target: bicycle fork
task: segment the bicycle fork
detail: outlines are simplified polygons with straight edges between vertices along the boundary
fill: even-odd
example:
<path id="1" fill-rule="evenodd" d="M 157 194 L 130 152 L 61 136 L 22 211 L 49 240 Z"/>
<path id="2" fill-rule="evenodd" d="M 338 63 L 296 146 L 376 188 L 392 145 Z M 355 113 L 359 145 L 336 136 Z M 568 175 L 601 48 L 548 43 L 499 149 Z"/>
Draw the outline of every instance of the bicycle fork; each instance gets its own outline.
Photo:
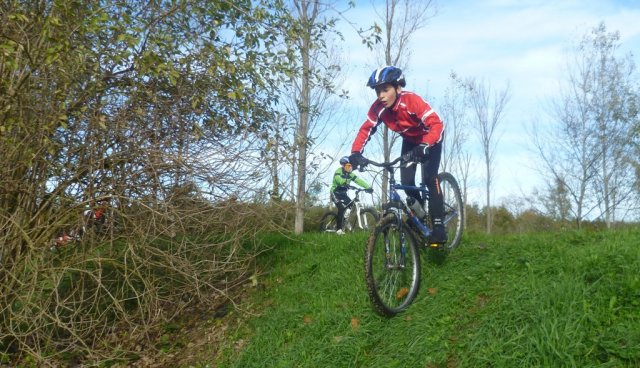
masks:
<path id="1" fill-rule="evenodd" d="M 391 244 L 391 241 L 389 231 L 384 234 L 385 244 L 385 268 L 388 270 L 403 270 L 406 265 L 406 253 L 407 249 L 405 236 L 403 232 L 400 223 L 398 230 L 399 235 L 398 244 Z M 395 260 L 396 247 L 400 247 L 400 255 L 399 259 Z M 393 252 L 392 251 L 391 247 L 394 247 Z"/>
<path id="2" fill-rule="evenodd" d="M 368 229 L 371 224 L 368 224 L 367 216 L 363 216 L 363 212 L 364 213 L 361 209 L 356 207 L 356 215 L 357 217 L 358 225 L 360 228 L 361 229 Z"/>

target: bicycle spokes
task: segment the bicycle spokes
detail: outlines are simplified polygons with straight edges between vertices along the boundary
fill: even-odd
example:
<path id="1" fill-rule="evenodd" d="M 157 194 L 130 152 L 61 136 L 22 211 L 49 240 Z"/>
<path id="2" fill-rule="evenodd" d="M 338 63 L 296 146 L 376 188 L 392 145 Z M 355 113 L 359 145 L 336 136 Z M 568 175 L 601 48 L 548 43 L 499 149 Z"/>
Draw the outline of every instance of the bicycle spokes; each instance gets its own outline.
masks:
<path id="1" fill-rule="evenodd" d="M 406 252 L 406 247 L 404 239 L 404 234 L 402 233 L 397 234 L 387 231 L 384 236 L 385 238 L 385 268 L 389 270 L 401 270 L 405 268 Z M 399 235 L 399 239 L 394 239 L 394 235 Z"/>
<path id="2" fill-rule="evenodd" d="M 449 223 L 451 221 L 458 217 L 458 213 L 455 208 L 445 203 L 445 215 L 443 221 L 445 225 Z"/>

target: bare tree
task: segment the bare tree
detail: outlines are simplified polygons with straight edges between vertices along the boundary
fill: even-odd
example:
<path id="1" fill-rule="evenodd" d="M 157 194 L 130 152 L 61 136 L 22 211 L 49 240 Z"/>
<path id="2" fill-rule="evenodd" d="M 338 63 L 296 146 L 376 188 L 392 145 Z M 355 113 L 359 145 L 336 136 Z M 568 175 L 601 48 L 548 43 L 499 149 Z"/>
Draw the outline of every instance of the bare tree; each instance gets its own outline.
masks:
<path id="1" fill-rule="evenodd" d="M 452 72 L 450 76 L 451 83 L 446 90 L 440 110 L 442 118 L 446 125 L 446 129 L 444 137 L 442 161 L 442 169 L 451 173 L 456 177 L 460 184 L 463 197 L 463 203 L 467 204 L 468 192 L 468 184 L 470 171 L 471 155 L 467 147 L 467 143 L 469 139 L 468 114 L 468 101 L 467 90 L 463 81 L 459 79 L 456 73 Z M 468 217 L 464 217 L 465 221 Z"/>
<path id="2" fill-rule="evenodd" d="M 469 100 L 475 120 L 473 123 L 474 128 L 480 141 L 484 157 L 485 172 L 486 210 L 486 229 L 487 233 L 491 233 L 492 223 L 491 192 L 493 181 L 493 167 L 495 155 L 495 150 L 499 139 L 497 135 L 499 125 L 502 121 L 504 110 L 510 98 L 510 90 L 508 82 L 504 90 L 492 92 L 491 86 L 483 82 L 478 82 L 472 78 L 466 82 L 469 94 Z"/>
<path id="3" fill-rule="evenodd" d="M 609 228 L 616 219 L 616 212 L 622 204 L 635 197 L 633 166 L 634 159 L 633 126 L 638 118 L 637 98 L 639 93 L 633 83 L 635 68 L 630 56 L 619 58 L 615 54 L 619 46 L 619 36 L 617 32 L 607 33 L 605 25 L 601 23 L 579 42 L 567 60 L 567 81 L 561 87 L 561 95 L 553 101 L 553 124 L 548 130 L 532 130 L 533 142 L 543 162 L 543 172 L 555 186 L 548 188 L 552 193 L 557 191 L 558 185 L 562 186 L 571 202 L 570 212 L 578 228 L 586 217 L 603 217 Z"/>
<path id="4" fill-rule="evenodd" d="M 579 80 L 571 75 L 569 86 L 574 87 L 565 90 L 561 100 L 555 101 L 552 110 L 557 121 L 556 126 L 546 126 L 538 121 L 532 128 L 532 142 L 536 148 L 540 159 L 542 175 L 552 179 L 547 190 L 551 193 L 548 198 L 555 198 L 559 187 L 566 193 L 571 200 L 570 211 L 578 229 L 585 217 L 596 207 L 588 195 L 588 186 L 594 177 L 597 154 L 594 140 L 595 134 L 587 123 L 588 105 L 584 91 L 585 80 Z"/>
<path id="5" fill-rule="evenodd" d="M 640 119 L 636 119 L 635 126 L 630 133 L 630 140 L 632 143 L 634 153 L 630 159 L 632 163 L 635 180 L 632 186 L 635 198 L 630 201 L 632 204 L 630 209 L 636 216 L 640 215 Z M 635 106 L 640 106 L 640 94 L 636 98 Z"/>
<path id="6" fill-rule="evenodd" d="M 550 184 L 546 195 L 542 195 L 541 200 L 551 218 L 557 221 L 568 222 L 571 218 L 572 202 L 564 180 L 556 179 L 553 186 Z"/>
<path id="7" fill-rule="evenodd" d="M 632 193 L 632 183 L 634 179 L 631 168 L 631 163 L 627 158 L 633 152 L 629 134 L 638 115 L 637 107 L 632 103 L 637 95 L 637 88 L 634 84 L 635 67 L 631 55 L 617 57 L 616 53 L 620 45 L 618 32 L 607 33 L 605 23 L 600 23 L 591 33 L 585 36 L 578 49 L 582 58 L 578 61 L 588 68 L 590 89 L 589 102 L 592 108 L 592 120 L 598 140 L 599 155 L 598 170 L 598 180 L 594 181 L 595 193 L 606 223 L 609 228 L 616 219 L 616 212 L 621 204 L 627 201 Z"/>

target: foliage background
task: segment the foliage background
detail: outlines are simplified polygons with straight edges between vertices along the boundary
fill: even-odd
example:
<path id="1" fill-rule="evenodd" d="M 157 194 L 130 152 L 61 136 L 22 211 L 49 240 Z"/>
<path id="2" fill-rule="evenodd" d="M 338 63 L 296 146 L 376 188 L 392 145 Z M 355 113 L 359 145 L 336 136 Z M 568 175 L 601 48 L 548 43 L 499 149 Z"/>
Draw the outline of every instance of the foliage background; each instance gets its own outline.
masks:
<path id="1" fill-rule="evenodd" d="M 276 206 L 254 206 L 247 198 L 258 201 L 267 196 L 257 184 L 261 150 L 271 132 L 263 122 L 270 120 L 271 86 L 286 75 L 286 48 L 277 54 L 273 46 L 285 18 L 280 3 L 169 1 L 152 2 L 10 1 L 2 2 L 0 44 L 0 222 L 0 350 L 4 357 L 25 357 L 38 364 L 63 360 L 95 360 L 126 355 L 138 341 L 148 339 L 155 327 L 171 319 L 187 306 L 199 303 L 217 304 L 231 297 L 229 291 L 249 277 L 249 264 L 261 248 L 254 236 L 265 229 L 276 229 L 288 222 L 285 212 Z M 54 237 L 75 232 L 84 225 L 83 212 L 102 200 L 108 202 L 107 227 L 98 233 L 92 231 L 66 247 L 51 250 Z"/>

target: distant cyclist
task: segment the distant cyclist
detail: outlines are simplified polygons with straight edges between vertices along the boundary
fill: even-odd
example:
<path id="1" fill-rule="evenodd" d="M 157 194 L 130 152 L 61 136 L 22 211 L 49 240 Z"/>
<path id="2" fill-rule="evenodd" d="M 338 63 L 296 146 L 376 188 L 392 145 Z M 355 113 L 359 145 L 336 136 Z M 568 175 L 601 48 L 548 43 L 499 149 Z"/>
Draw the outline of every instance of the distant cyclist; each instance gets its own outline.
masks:
<path id="1" fill-rule="evenodd" d="M 402 137 L 401 155 L 411 155 L 414 161 L 421 163 L 422 179 L 429 189 L 428 208 L 432 223 L 432 232 L 429 242 L 434 243 L 446 243 L 447 235 L 443 220 L 444 214 L 443 196 L 438 180 L 438 171 L 440 163 L 444 130 L 444 124 L 438 115 L 428 103 L 415 93 L 402 90 L 406 83 L 402 70 L 394 66 L 387 66 L 373 71 L 367 82 L 367 86 L 375 90 L 377 98 L 371 106 L 368 112 L 366 121 L 362 124 L 352 145 L 351 163 L 356 166 L 360 165 L 364 148 L 378 126 L 382 123 Z M 403 185 L 415 186 L 416 164 L 401 168 L 401 181 Z M 424 206 L 425 200 L 417 190 L 406 190 L 407 195 L 413 197 Z"/>
<path id="2" fill-rule="evenodd" d="M 352 181 L 361 187 L 364 188 L 367 193 L 372 193 L 373 189 L 362 179 L 356 176 L 353 172 L 353 167 L 349 161 L 349 157 L 345 156 L 340 159 L 340 163 L 341 167 L 336 170 L 334 174 L 332 185 L 330 189 L 331 199 L 338 209 L 337 220 L 337 229 L 336 234 L 340 235 L 344 234 L 343 227 L 344 214 L 348 204 L 352 201 L 347 192 Z"/>
<path id="3" fill-rule="evenodd" d="M 106 218 L 106 212 L 108 208 L 108 202 L 106 199 L 102 199 L 100 200 L 99 200 L 96 208 L 94 208 L 93 213 L 93 217 L 98 228 L 101 229 L 104 224 L 105 224 Z"/>
<path id="4" fill-rule="evenodd" d="M 102 231 L 106 221 L 106 213 L 109 203 L 107 199 L 101 199 L 90 208 L 84 211 L 84 218 L 85 226 L 83 226 L 82 233 L 84 233 L 89 228 L 94 227 L 98 232 Z"/>

